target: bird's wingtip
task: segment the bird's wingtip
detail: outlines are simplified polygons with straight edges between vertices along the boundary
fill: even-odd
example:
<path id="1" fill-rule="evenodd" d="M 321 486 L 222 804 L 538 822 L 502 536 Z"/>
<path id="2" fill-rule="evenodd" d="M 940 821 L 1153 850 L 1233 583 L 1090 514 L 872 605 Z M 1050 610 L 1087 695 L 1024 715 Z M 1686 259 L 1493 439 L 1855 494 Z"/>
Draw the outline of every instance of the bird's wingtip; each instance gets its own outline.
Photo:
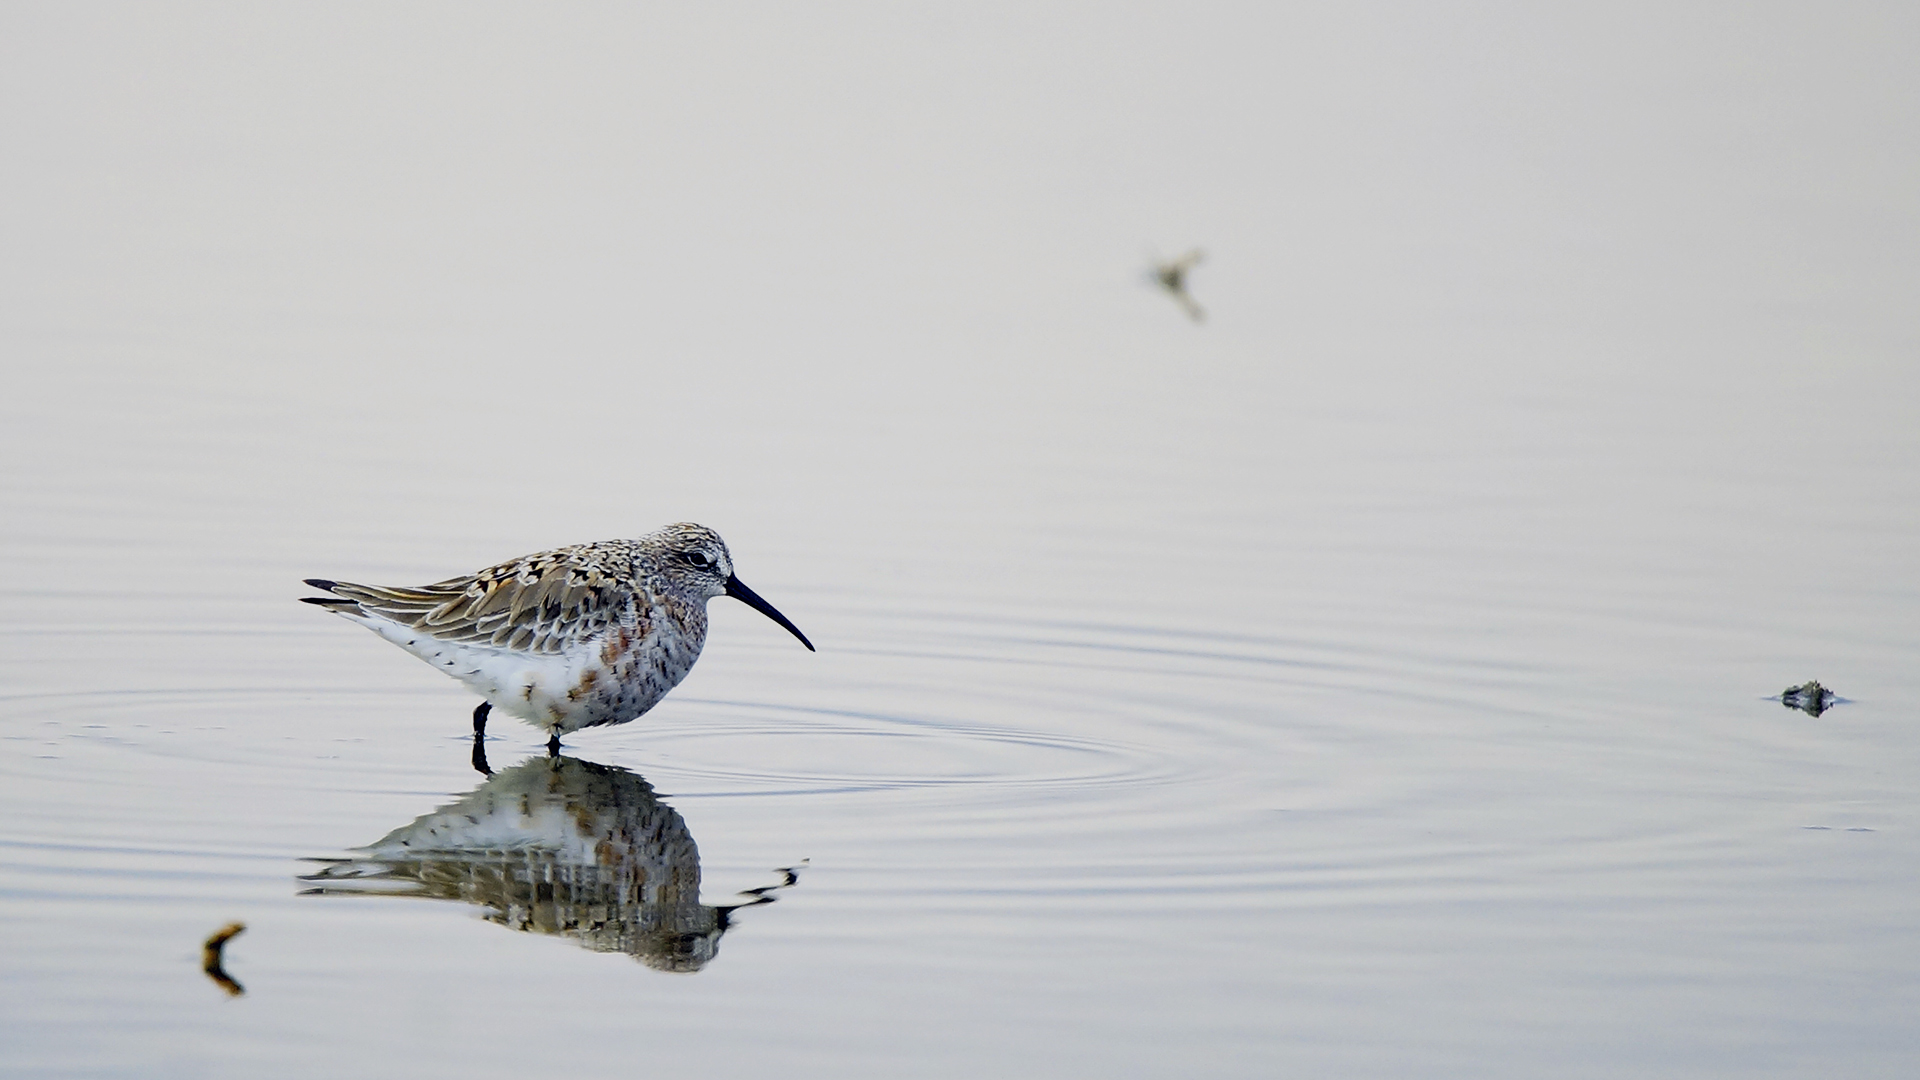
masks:
<path id="1" fill-rule="evenodd" d="M 335 597 L 301 597 L 300 602 L 316 605 L 338 612 L 355 612 L 359 610 L 359 605 L 357 601 Z"/>

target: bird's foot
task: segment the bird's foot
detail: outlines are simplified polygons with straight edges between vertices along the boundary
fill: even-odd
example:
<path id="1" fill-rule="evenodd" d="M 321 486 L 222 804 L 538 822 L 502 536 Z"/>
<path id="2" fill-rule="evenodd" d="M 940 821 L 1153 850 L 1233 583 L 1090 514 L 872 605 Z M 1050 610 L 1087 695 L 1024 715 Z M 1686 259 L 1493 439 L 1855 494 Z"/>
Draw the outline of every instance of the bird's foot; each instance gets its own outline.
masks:
<path id="1" fill-rule="evenodd" d="M 473 711 L 473 730 L 476 737 L 483 735 L 487 719 L 491 709 L 491 702 L 483 701 Z"/>
<path id="2" fill-rule="evenodd" d="M 493 771 L 490 767 L 485 750 L 483 737 L 480 733 L 476 732 L 473 743 L 471 761 L 473 768 L 482 774 L 488 776 L 493 776 Z"/>
<path id="3" fill-rule="evenodd" d="M 559 756 L 561 745 L 559 735 L 556 731 L 550 738 L 547 744 L 547 750 L 550 758 Z"/>

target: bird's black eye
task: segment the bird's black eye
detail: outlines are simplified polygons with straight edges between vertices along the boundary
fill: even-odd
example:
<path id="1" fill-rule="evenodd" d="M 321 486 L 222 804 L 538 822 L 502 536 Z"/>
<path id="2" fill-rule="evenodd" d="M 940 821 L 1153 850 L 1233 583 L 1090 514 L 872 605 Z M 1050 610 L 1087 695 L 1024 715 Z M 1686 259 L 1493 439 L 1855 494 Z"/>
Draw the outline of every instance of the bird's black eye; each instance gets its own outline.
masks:
<path id="1" fill-rule="evenodd" d="M 702 568 L 709 566 L 712 561 L 706 553 L 697 551 L 682 553 L 681 558 L 691 566 Z"/>

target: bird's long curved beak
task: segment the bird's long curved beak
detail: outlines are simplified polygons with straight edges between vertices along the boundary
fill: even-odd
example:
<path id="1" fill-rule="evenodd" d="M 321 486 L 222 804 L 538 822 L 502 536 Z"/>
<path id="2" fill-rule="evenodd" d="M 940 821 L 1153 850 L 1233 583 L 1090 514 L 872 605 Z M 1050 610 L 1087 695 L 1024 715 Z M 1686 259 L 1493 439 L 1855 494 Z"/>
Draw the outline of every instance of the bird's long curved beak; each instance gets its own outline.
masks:
<path id="1" fill-rule="evenodd" d="M 795 625 L 763 598 L 739 581 L 737 577 L 730 575 L 725 582 L 726 595 L 739 600 L 771 619 L 786 629 L 811 651 L 817 651 L 807 638 Z"/>

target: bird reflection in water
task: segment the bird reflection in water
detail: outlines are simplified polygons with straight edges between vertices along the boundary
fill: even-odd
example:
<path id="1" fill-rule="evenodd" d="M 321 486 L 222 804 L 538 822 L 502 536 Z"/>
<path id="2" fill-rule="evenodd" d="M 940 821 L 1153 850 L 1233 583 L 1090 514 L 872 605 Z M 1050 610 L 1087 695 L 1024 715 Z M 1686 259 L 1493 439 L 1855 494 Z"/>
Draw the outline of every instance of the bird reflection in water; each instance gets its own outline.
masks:
<path id="1" fill-rule="evenodd" d="M 730 905 L 701 904 L 699 854 L 683 819 L 637 774 L 567 756 L 538 757 L 494 774 L 474 791 L 361 849 L 358 858 L 326 860 L 328 867 L 301 880 L 317 883 L 302 895 L 392 895 L 465 901 L 485 908 L 487 919 L 516 930 L 562 936 L 590 950 L 627 953 L 654 969 L 677 972 L 696 972 L 712 960 L 737 908 L 772 902 L 774 892 L 797 883 L 797 868 L 785 868 L 781 882 L 741 894 L 745 899 Z"/>

